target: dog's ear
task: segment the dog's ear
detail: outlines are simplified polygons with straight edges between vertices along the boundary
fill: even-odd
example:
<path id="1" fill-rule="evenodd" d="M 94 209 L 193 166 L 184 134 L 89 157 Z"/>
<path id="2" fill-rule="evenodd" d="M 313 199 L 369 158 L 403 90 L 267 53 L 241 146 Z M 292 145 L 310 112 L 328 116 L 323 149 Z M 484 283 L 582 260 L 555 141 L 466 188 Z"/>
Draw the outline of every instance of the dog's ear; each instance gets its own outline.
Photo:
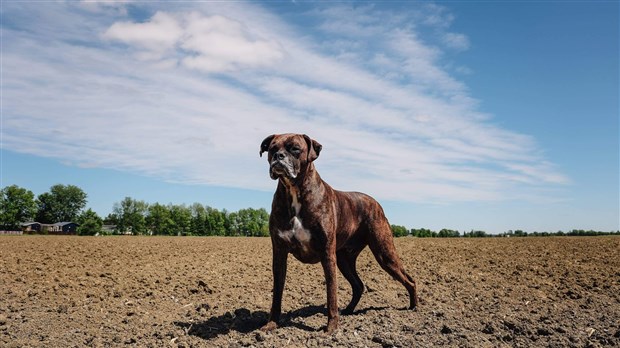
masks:
<path id="1" fill-rule="evenodd" d="M 304 134 L 303 136 L 306 142 L 308 149 L 308 161 L 311 162 L 315 160 L 319 157 L 320 152 L 322 148 L 322 145 L 316 141 L 312 139 L 307 135 Z"/>
<path id="2" fill-rule="evenodd" d="M 259 156 L 262 157 L 262 153 L 268 151 L 270 145 L 272 141 L 275 136 L 275 134 L 273 134 L 264 139 L 261 145 L 259 153 Z"/>

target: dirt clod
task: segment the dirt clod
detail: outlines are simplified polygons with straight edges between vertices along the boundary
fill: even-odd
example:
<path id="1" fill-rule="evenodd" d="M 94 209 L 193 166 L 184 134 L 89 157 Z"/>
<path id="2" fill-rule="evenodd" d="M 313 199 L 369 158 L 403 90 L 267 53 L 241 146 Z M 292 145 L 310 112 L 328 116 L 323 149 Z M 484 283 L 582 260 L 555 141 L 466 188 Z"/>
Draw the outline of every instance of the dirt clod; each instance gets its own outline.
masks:
<path id="1" fill-rule="evenodd" d="M 449 334 L 453 332 L 453 330 L 449 327 L 445 325 L 444 324 L 440 332 L 443 334 Z"/>

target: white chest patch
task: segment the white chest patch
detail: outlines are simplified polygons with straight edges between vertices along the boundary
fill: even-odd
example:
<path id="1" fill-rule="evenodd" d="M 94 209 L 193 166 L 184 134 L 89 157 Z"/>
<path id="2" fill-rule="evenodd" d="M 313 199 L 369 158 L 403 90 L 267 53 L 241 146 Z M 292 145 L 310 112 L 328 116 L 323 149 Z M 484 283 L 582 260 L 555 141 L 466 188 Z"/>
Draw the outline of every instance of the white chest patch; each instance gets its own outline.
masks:
<path id="1" fill-rule="evenodd" d="M 288 243 L 294 243 L 296 242 L 300 244 L 305 251 L 308 248 L 311 237 L 310 231 L 304 228 L 300 219 L 296 216 L 291 219 L 291 223 L 292 227 L 290 230 L 278 230 L 279 237 Z"/>

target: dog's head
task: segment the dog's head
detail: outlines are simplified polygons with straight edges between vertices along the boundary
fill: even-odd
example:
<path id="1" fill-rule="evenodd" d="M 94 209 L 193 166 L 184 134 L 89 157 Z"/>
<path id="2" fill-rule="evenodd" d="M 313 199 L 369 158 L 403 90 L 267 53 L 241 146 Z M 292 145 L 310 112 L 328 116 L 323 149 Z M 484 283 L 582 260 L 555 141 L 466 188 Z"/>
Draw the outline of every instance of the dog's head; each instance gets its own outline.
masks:
<path id="1" fill-rule="evenodd" d="M 261 157 L 263 152 L 268 152 L 268 157 L 270 177 L 275 180 L 281 178 L 292 180 L 296 179 L 300 173 L 307 167 L 307 165 L 317 159 L 323 146 L 305 134 L 273 134 L 264 139 L 261 145 L 259 154 Z"/>

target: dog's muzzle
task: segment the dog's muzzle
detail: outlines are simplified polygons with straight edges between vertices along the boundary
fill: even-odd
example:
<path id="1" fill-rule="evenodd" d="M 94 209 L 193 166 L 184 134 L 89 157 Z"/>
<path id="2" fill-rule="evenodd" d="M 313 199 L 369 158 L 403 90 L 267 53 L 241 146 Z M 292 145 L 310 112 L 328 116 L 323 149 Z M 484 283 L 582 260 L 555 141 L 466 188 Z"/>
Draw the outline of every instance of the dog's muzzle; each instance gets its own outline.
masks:
<path id="1" fill-rule="evenodd" d="M 277 179 L 283 175 L 290 178 L 294 179 L 296 178 L 296 174 L 293 168 L 292 164 L 289 163 L 282 160 L 276 160 L 271 161 L 270 168 L 270 175 L 273 180 Z"/>

